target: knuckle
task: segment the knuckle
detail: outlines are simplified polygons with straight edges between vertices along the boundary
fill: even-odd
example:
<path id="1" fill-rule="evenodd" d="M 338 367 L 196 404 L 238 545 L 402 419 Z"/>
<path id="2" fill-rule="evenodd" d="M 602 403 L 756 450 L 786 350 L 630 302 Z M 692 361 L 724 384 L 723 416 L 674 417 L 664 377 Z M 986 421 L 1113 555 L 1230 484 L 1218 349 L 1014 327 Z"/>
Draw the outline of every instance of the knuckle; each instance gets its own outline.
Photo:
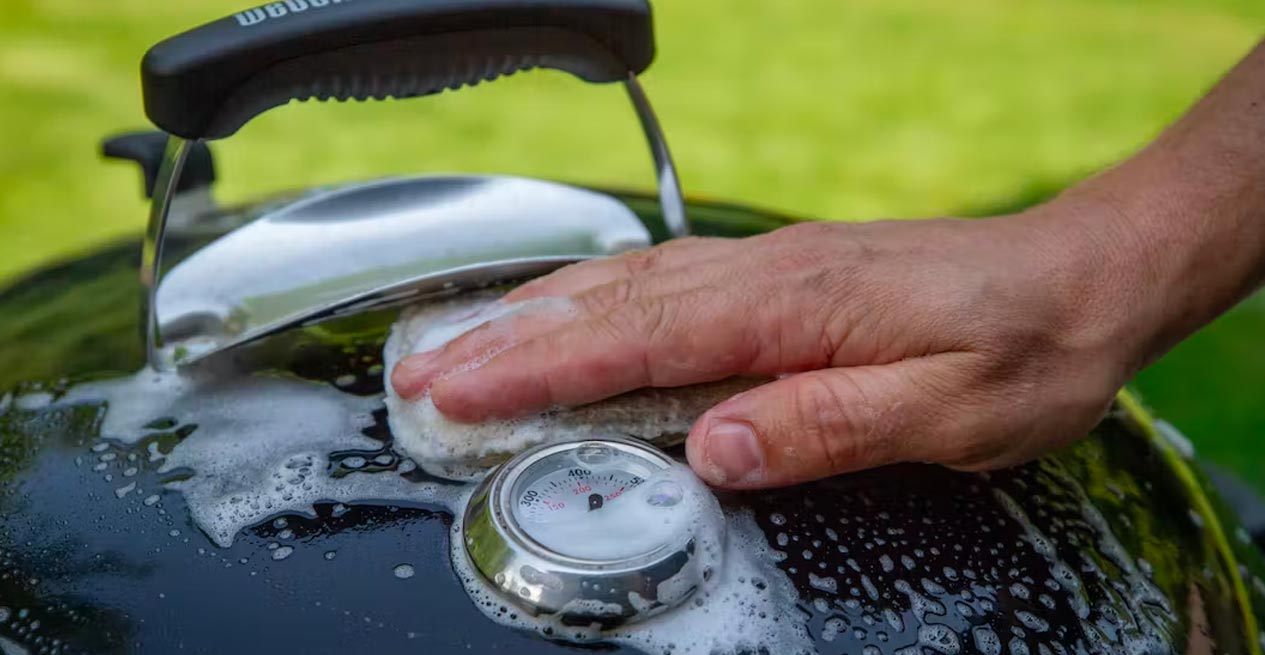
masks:
<path id="1" fill-rule="evenodd" d="M 660 263 L 664 251 L 660 248 L 650 248 L 641 250 L 632 251 L 619 256 L 619 260 L 623 266 L 627 275 L 634 276 L 653 269 Z"/>
<path id="2" fill-rule="evenodd" d="M 828 379 L 821 375 L 808 374 L 802 384 L 798 385 L 794 402 L 796 427 L 823 458 L 828 469 L 835 473 L 853 469 L 875 460 L 881 454 L 871 418 L 873 413 L 860 389 L 845 376 L 835 379 Z M 839 384 L 851 385 L 854 392 L 845 394 Z"/>
<path id="3" fill-rule="evenodd" d="M 638 334 L 642 335 L 647 343 L 654 346 L 670 343 L 671 339 L 679 314 L 676 304 L 661 298 L 656 298 L 635 304 L 638 309 L 635 315 L 634 326 Z"/>
<path id="4" fill-rule="evenodd" d="M 556 361 L 570 361 L 571 365 L 565 368 L 570 376 L 580 372 L 583 379 L 601 380 L 614 376 L 628 376 L 640 382 L 635 386 L 653 386 L 653 373 L 656 368 L 645 335 L 637 329 L 638 321 L 625 311 L 602 314 L 587 322 L 587 333 L 582 336 L 583 340 L 590 342 L 590 347 L 585 350 L 590 356 L 581 359 L 573 356 L 568 352 L 570 344 L 563 344 Z"/>
<path id="5" fill-rule="evenodd" d="M 583 312 L 593 315 L 605 314 L 616 308 L 636 300 L 640 293 L 640 284 L 633 279 L 624 277 L 616 279 L 584 292 L 574 297 L 573 301 L 578 303 Z"/>
<path id="6" fill-rule="evenodd" d="M 640 366 L 643 380 L 653 387 L 661 381 L 656 379 L 656 372 L 666 369 L 655 352 L 664 348 L 672 328 L 674 312 L 670 304 L 659 298 L 626 303 L 617 310 L 596 315 L 589 323 L 590 329 L 598 342 L 604 343 L 624 354 L 629 364 Z"/>
<path id="7" fill-rule="evenodd" d="M 610 312 L 597 315 L 587 323 L 598 343 L 619 344 L 638 341 L 634 330 L 630 328 L 630 322 L 624 312 Z"/>
<path id="8" fill-rule="evenodd" d="M 697 293 L 655 298 L 640 303 L 633 325 L 641 341 L 647 363 L 647 378 L 652 386 L 675 386 L 723 377 L 734 373 L 734 363 L 746 355 L 747 348 L 737 345 L 732 349 L 717 344 L 736 344 L 742 340 L 736 338 L 730 327 L 710 325 L 698 313 Z"/>

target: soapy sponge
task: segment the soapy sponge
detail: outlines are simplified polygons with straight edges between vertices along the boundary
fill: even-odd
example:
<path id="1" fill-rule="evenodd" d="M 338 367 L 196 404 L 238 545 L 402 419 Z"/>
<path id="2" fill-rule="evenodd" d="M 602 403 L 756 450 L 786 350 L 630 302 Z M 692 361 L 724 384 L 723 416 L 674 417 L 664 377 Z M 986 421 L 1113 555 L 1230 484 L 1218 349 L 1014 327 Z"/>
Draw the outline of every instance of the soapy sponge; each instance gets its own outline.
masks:
<path id="1" fill-rule="evenodd" d="M 447 420 L 437 409 L 428 394 L 409 401 L 398 396 L 390 383 L 390 374 L 397 362 L 410 354 L 431 350 L 494 318 L 533 311 L 570 311 L 569 303 L 564 299 L 543 299 L 511 304 L 497 302 L 497 294 L 483 293 L 447 301 L 418 305 L 405 309 L 393 327 L 384 349 L 388 418 L 396 447 L 433 475 L 453 479 L 471 479 L 518 452 L 541 443 L 614 435 L 637 437 L 667 447 L 681 442 L 699 415 L 724 400 L 766 381 L 754 378 L 734 378 L 718 382 L 670 389 L 644 389 L 576 408 L 560 409 L 513 420 L 466 424 Z"/>

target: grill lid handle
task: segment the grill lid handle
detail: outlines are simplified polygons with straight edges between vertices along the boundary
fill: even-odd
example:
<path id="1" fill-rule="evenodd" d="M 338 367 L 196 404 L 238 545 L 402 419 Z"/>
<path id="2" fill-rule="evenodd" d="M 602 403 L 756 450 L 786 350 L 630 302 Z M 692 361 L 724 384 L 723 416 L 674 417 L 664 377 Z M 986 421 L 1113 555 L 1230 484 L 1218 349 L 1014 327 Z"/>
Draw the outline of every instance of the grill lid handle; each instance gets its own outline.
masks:
<path id="1" fill-rule="evenodd" d="M 247 10 L 169 38 L 150 49 L 142 62 L 142 81 L 146 114 L 162 130 L 185 139 L 216 139 L 230 136 L 257 115 L 293 100 L 357 100 L 416 97 L 486 81 L 521 70 L 540 67 L 558 69 L 594 83 L 624 81 L 647 68 L 655 55 L 650 6 L 646 0 L 283 0 Z"/>

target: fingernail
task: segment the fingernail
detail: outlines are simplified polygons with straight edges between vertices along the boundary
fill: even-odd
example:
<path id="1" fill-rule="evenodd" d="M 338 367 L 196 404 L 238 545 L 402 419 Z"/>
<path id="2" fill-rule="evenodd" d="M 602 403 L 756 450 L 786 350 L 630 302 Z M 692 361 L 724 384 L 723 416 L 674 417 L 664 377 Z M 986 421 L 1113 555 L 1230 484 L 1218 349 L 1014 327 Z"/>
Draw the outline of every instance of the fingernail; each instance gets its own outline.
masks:
<path id="1" fill-rule="evenodd" d="M 722 484 L 749 480 L 759 475 L 764 465 L 764 456 L 754 431 L 745 423 L 720 420 L 712 423 L 706 435 L 704 450 L 708 467 L 715 478 L 713 482 Z"/>

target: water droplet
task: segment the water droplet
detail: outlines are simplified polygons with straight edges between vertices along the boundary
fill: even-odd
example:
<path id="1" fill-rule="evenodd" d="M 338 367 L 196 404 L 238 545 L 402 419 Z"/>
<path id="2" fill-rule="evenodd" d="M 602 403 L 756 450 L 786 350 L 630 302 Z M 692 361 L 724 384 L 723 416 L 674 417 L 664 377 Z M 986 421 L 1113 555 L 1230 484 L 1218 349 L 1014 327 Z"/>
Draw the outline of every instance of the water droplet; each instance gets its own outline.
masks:
<path id="1" fill-rule="evenodd" d="M 393 568 L 394 576 L 399 579 L 407 579 L 412 578 L 415 574 L 415 570 L 413 566 L 409 564 L 400 564 Z"/>
<path id="2" fill-rule="evenodd" d="M 646 497 L 646 503 L 652 506 L 666 508 L 675 506 L 680 503 L 684 496 L 684 491 L 681 486 L 677 482 L 670 480 L 662 480 L 655 483 L 648 489 Z"/>
<path id="3" fill-rule="evenodd" d="M 846 623 L 840 618 L 836 617 L 832 617 L 824 622 L 821 632 L 821 639 L 827 642 L 832 642 L 846 627 Z"/>
<path id="4" fill-rule="evenodd" d="M 831 594 L 837 594 L 838 586 L 837 580 L 833 577 L 827 576 L 818 576 L 811 572 L 808 574 L 810 586 L 820 591 Z"/>
<path id="5" fill-rule="evenodd" d="M 137 483 L 133 482 L 122 487 L 115 489 L 114 493 L 117 498 L 121 499 L 130 493 L 135 489 Z"/>

